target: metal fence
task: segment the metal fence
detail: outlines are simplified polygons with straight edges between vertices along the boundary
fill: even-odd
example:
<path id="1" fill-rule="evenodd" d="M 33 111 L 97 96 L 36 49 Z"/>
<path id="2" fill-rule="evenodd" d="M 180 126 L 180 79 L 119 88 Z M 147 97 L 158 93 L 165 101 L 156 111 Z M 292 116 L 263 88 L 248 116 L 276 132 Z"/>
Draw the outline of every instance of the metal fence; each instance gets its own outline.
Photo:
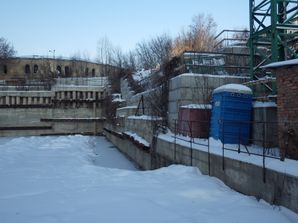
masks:
<path id="1" fill-rule="evenodd" d="M 278 130 L 278 122 L 265 122 L 261 121 L 247 122 L 240 122 L 234 121 L 220 120 L 217 122 L 222 122 L 221 129 L 219 129 L 220 135 L 216 140 L 220 142 L 216 146 L 221 148 L 215 148 L 221 150 L 222 162 L 222 169 L 225 170 L 225 162 L 226 152 L 229 151 L 241 154 L 247 154 L 250 156 L 262 157 L 263 177 L 264 183 L 266 178 L 266 158 L 279 159 L 281 161 L 280 150 L 277 146 Z M 206 147 L 208 154 L 208 162 L 209 174 L 210 172 L 210 149 L 215 145 L 211 145 L 210 126 L 208 121 L 175 120 L 174 143 L 175 143 L 174 152 L 174 157 L 176 161 L 176 149 L 177 139 L 189 143 L 190 151 L 190 165 L 193 165 L 193 150 L 195 145 Z M 225 130 L 225 126 L 232 124 L 238 126 L 237 134 L 232 135 Z M 241 133 L 243 128 L 246 128 L 248 124 L 251 132 L 246 140 Z M 225 140 L 228 134 L 229 139 L 234 139 L 238 143 L 230 144 L 226 143 Z M 250 142 L 248 144 L 244 143 L 246 141 Z"/>

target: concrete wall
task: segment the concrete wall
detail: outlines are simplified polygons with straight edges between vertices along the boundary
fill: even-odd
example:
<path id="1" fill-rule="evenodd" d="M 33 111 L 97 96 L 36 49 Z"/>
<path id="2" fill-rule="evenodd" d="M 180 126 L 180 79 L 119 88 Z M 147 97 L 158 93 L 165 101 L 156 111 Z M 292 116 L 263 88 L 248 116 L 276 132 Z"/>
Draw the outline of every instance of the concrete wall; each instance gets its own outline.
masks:
<path id="1" fill-rule="evenodd" d="M 211 95 L 213 90 L 218 87 L 225 84 L 232 83 L 237 83 L 239 84 L 247 81 L 249 79 L 244 77 L 230 76 L 207 75 L 195 74 L 183 74 L 178 76 L 171 79 L 169 85 L 169 93 L 168 118 L 169 126 L 173 131 L 174 127 L 174 120 L 178 120 L 178 115 L 179 107 L 184 105 L 191 104 L 209 104 L 211 100 Z"/>
<path id="2" fill-rule="evenodd" d="M 140 169 L 147 170 L 151 169 L 151 156 L 150 151 L 141 149 L 128 140 L 113 134 L 108 131 L 104 132 L 107 138 L 123 153 L 139 167 Z"/>
<path id="3" fill-rule="evenodd" d="M 267 169 L 264 176 L 262 167 L 241 161 L 232 159 L 225 157 L 224 160 L 224 170 L 223 167 L 223 162 L 222 157 L 214 154 L 210 154 L 210 161 L 208 165 L 208 153 L 197 150 L 192 150 L 192 160 L 191 157 L 191 151 L 189 148 L 164 141 L 158 138 L 155 152 L 169 161 L 180 164 L 197 166 L 203 174 L 209 174 L 210 176 L 214 176 L 222 180 L 227 185 L 235 190 L 247 195 L 255 196 L 255 197 L 263 199 L 272 204 L 281 205 L 286 207 L 298 213 L 298 178 L 293 176 Z"/>
<path id="4" fill-rule="evenodd" d="M 275 103 L 263 103 L 259 102 L 258 105 L 254 106 L 253 109 L 253 117 L 252 136 L 253 144 L 261 146 L 263 146 L 263 142 L 265 146 L 267 148 L 279 147 L 278 146 L 278 133 L 277 112 L 277 107 Z"/>
<path id="5" fill-rule="evenodd" d="M 112 143 L 116 145 L 120 150 L 144 169 L 148 170 L 166 166 L 172 164 L 177 164 L 190 165 L 198 167 L 202 173 L 219 178 L 227 185 L 233 189 L 249 196 L 254 196 L 258 199 L 263 199 L 272 204 L 284 206 L 298 213 L 298 178 L 287 174 L 267 169 L 263 170 L 261 167 L 241 161 L 225 157 L 223 161 L 221 156 L 197 150 L 191 150 L 190 148 L 172 143 L 161 139 L 157 138 L 149 154 L 146 150 L 146 153 L 126 140 L 115 135 L 105 131 L 106 136 L 110 139 Z"/>
<path id="6" fill-rule="evenodd" d="M 125 118 L 125 131 L 130 131 L 136 133 L 143 138 L 148 142 L 151 143 L 153 136 L 155 127 L 163 122 L 160 120 L 145 120 L 139 119 L 136 117 L 134 118 Z"/>
<path id="7" fill-rule="evenodd" d="M 86 134 L 93 134 L 102 133 L 105 120 L 97 118 L 102 116 L 101 109 L 85 108 L 69 108 L 65 109 L 59 108 L 34 108 L 0 108 L 0 136 L 24 136 L 39 135 L 62 134 L 75 134 L 79 133 Z"/>
<path id="8" fill-rule="evenodd" d="M 113 66 L 109 65 L 105 65 L 83 60 L 75 59 L 62 59 L 58 58 L 54 59 L 53 58 L 38 57 L 34 57 L 30 58 L 10 58 L 0 61 L 0 80 L 23 79 L 29 80 L 30 79 L 46 79 L 60 76 L 61 77 L 92 76 L 100 76 L 117 73 L 119 69 Z M 25 67 L 27 64 L 30 68 L 30 72 L 28 73 L 25 72 Z M 61 69 L 61 72 L 58 72 L 57 68 L 59 65 Z M 66 73 L 66 67 L 70 68 L 69 69 L 69 74 Z M 34 73 L 34 66 L 39 67 Z"/>
<path id="9" fill-rule="evenodd" d="M 137 108 L 137 106 L 127 106 L 125 107 L 117 108 L 116 113 L 116 117 L 126 117 L 130 116 L 135 115 Z"/>

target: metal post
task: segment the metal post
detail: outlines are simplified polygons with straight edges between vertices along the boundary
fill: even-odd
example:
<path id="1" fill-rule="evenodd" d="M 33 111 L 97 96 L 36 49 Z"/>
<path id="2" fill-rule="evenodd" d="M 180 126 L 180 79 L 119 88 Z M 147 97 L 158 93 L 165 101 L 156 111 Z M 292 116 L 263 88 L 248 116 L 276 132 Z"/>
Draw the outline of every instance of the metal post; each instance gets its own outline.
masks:
<path id="1" fill-rule="evenodd" d="M 266 175 L 265 160 L 265 122 L 263 122 L 263 144 L 262 142 L 263 146 L 263 154 L 261 155 L 263 155 L 262 159 L 263 157 L 262 161 L 264 162 L 262 162 L 263 166 L 262 164 L 263 174 L 263 182 L 266 183 Z"/>
<path id="2" fill-rule="evenodd" d="M 240 139 L 241 135 L 240 137 L 241 131 L 241 127 L 239 127 L 238 134 L 238 153 L 240 153 Z"/>
<path id="3" fill-rule="evenodd" d="M 193 154 L 192 141 L 192 134 L 191 121 L 188 121 L 190 128 L 190 165 L 192 166 L 193 161 L 192 163 Z"/>
<path id="4" fill-rule="evenodd" d="M 177 120 L 175 120 L 175 130 L 174 135 L 175 133 L 174 140 L 174 161 L 176 164 L 176 143 L 177 129 Z"/>
<path id="5" fill-rule="evenodd" d="M 225 168 L 225 161 L 224 158 L 225 160 L 224 148 L 225 150 L 224 145 L 224 140 L 225 142 L 224 137 L 225 137 L 224 130 L 224 120 L 222 123 L 222 130 L 223 128 L 222 135 L 222 169 L 224 172 Z"/>
<path id="6" fill-rule="evenodd" d="M 210 140 L 208 135 L 208 173 L 210 177 Z"/>

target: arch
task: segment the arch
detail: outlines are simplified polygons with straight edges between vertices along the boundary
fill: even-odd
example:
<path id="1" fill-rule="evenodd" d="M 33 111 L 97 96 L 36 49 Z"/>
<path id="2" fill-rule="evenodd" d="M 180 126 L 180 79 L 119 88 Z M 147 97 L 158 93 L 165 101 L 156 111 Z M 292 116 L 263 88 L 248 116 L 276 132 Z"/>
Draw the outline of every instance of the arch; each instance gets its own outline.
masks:
<path id="1" fill-rule="evenodd" d="M 59 64 L 56 68 L 56 70 L 59 77 L 62 73 L 62 69 L 60 65 Z"/>
<path id="2" fill-rule="evenodd" d="M 89 74 L 89 68 L 87 68 L 89 67 L 85 68 L 85 76 L 88 76 Z"/>
<path id="3" fill-rule="evenodd" d="M 4 66 L 3 64 L 3 73 L 6 74 L 7 74 L 8 70 L 6 63 Z"/>
<path id="4" fill-rule="evenodd" d="M 33 72 L 36 73 L 37 73 L 38 69 L 38 65 L 36 63 L 33 68 Z"/>
<path id="5" fill-rule="evenodd" d="M 31 72 L 30 66 L 31 65 L 27 64 L 25 66 L 25 74 L 30 74 Z"/>
<path id="6" fill-rule="evenodd" d="M 95 69 L 93 67 L 92 72 L 92 77 L 95 77 Z"/>
<path id="7" fill-rule="evenodd" d="M 70 76 L 70 67 L 69 66 L 65 66 L 65 75 L 66 77 Z"/>

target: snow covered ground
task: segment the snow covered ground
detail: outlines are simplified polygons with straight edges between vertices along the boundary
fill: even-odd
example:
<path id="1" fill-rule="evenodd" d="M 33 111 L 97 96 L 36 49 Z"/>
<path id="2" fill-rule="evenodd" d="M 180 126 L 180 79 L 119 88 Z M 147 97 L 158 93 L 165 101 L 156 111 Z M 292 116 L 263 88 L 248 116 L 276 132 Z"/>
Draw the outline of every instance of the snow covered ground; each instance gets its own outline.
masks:
<path id="1" fill-rule="evenodd" d="M 66 222 L 77 223 L 87 222 L 168 222 L 172 223 L 201 222 L 229 223 L 234 222 L 264 222 L 277 223 L 298 222 L 298 215 L 282 207 L 273 207 L 262 201 L 258 202 L 255 198 L 244 196 L 230 189 L 217 179 L 202 175 L 197 168 L 180 166 L 172 166 L 153 171 L 136 171 L 133 165 L 117 152 L 113 146 L 102 137 L 72 136 L 55 137 L 0 138 L 0 223 L 47 223 Z"/>

